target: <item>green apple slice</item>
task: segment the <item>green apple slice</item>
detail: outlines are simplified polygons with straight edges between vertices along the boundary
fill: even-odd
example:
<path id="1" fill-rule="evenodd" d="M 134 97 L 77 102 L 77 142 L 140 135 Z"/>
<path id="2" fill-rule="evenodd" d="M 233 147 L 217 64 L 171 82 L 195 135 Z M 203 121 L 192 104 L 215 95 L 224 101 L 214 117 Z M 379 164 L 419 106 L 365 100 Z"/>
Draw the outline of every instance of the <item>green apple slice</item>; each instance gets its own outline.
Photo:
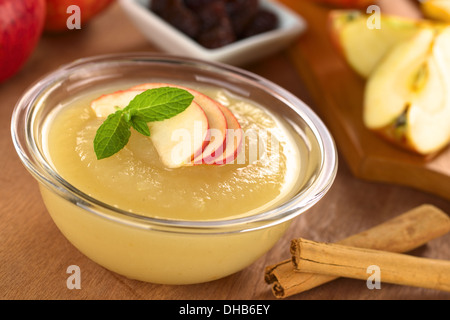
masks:
<path id="1" fill-rule="evenodd" d="M 441 29 L 423 28 L 414 37 L 395 46 L 385 57 L 367 81 L 364 99 L 364 123 L 368 128 L 379 132 L 389 138 L 421 154 L 428 154 L 433 153 L 444 147 L 450 139 L 450 27 Z"/>
<path id="2" fill-rule="evenodd" d="M 364 78 L 369 76 L 385 54 L 395 45 L 403 41 L 411 38 L 425 22 L 393 16 L 380 15 L 380 28 L 370 28 L 369 19 L 370 16 L 359 11 L 355 10 L 334 10 L 330 12 L 329 21 L 329 26 L 332 41 L 344 57 L 351 68 Z"/>
<path id="3" fill-rule="evenodd" d="M 413 97 L 412 104 L 407 115 L 407 120 L 408 125 L 405 134 L 414 149 L 421 153 L 426 154 L 435 152 L 447 145 L 450 140 L 450 27 L 437 35 L 434 41 L 433 49 L 431 55 L 428 60 L 429 72 L 426 83 Z"/>
<path id="4" fill-rule="evenodd" d="M 422 0 L 421 3 L 421 9 L 426 17 L 446 22 L 450 22 L 450 1 L 448 0 Z"/>

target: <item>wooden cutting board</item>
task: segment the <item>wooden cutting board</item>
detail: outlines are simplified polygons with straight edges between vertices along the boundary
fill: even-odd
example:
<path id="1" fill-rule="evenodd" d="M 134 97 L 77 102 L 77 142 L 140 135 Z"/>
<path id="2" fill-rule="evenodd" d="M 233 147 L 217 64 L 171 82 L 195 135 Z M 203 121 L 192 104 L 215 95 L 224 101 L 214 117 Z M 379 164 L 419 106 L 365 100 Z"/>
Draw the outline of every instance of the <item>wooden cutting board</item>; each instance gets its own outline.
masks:
<path id="1" fill-rule="evenodd" d="M 450 148 L 445 149 L 438 155 L 430 159 L 411 153 L 393 145 L 366 129 L 362 121 L 362 108 L 365 80 L 359 77 L 346 63 L 332 44 L 327 29 L 328 12 L 334 8 L 317 5 L 310 0 L 279 0 L 301 15 L 308 22 L 308 29 L 290 50 L 290 57 L 294 62 L 300 75 L 305 82 L 317 107 L 316 111 L 326 124 L 334 137 L 339 151 L 355 176 L 372 181 L 392 183 L 411 187 L 437 195 L 450 200 Z M 402 0 L 380 2 L 381 12 L 395 12 Z M 407 15 L 420 15 L 416 8 L 412 8 Z M 406 11 L 400 11 L 404 16 Z"/>

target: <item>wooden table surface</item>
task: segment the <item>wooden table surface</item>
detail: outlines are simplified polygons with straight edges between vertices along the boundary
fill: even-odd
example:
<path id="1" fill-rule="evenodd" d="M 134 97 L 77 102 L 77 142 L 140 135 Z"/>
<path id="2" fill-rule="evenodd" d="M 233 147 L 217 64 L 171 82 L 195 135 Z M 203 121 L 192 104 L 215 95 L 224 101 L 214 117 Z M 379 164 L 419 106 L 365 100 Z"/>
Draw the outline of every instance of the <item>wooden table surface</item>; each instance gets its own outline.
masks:
<path id="1" fill-rule="evenodd" d="M 85 28 L 60 35 L 44 35 L 34 53 L 21 72 L 0 86 L 0 169 L 0 299 L 170 299 L 275 299 L 270 288 L 263 280 L 264 267 L 289 258 L 289 243 L 292 238 L 301 237 L 317 241 L 334 242 L 387 220 L 424 203 L 430 203 L 450 214 L 450 202 L 440 197 L 404 187 L 365 181 L 355 178 L 341 157 L 337 177 L 329 193 L 314 207 L 296 219 L 284 237 L 265 255 L 246 269 L 223 279 L 203 284 L 183 286 L 158 285 L 131 280 L 113 273 L 94 263 L 74 248 L 62 235 L 52 221 L 43 204 L 35 181 L 22 165 L 13 147 L 10 134 L 10 120 L 14 105 L 26 88 L 39 78 L 62 64 L 70 62 L 75 59 L 103 53 L 139 51 L 159 51 L 156 47 L 143 38 L 129 21 L 116 3 Z M 369 290 L 363 280 L 341 279 L 286 299 L 450 299 L 450 293 L 383 283 L 380 290 Z M 279 84 L 299 97 L 314 108 L 314 103 L 285 51 L 253 64 L 243 67 Z M 438 259 L 450 259 L 450 233 L 415 250 L 410 254 Z M 69 275 L 66 271 L 69 265 L 78 265 L 81 271 L 81 289 L 67 289 L 66 282 Z"/>

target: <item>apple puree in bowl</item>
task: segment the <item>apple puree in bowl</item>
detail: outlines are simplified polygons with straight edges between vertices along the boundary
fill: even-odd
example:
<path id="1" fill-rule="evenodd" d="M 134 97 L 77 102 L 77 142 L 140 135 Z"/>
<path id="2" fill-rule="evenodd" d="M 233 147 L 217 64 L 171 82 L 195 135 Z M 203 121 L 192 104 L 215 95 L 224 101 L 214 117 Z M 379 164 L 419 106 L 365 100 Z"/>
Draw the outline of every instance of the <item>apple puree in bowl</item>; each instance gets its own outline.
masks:
<path id="1" fill-rule="evenodd" d="M 93 141 L 97 130 L 105 119 L 97 116 L 90 106 L 92 102 L 103 94 L 105 90 L 96 91 L 62 103 L 49 118 L 46 132 L 47 140 L 46 150 L 56 171 L 76 188 L 96 199 L 130 212 L 151 217 L 182 220 L 213 220 L 252 215 L 277 206 L 291 197 L 300 189 L 305 174 L 302 157 L 304 144 L 290 132 L 280 119 L 261 106 L 254 102 L 238 99 L 225 90 L 211 87 L 203 87 L 198 90 L 222 104 L 236 117 L 242 129 L 244 141 L 234 163 L 220 165 L 212 164 L 187 165 L 176 168 L 169 168 L 162 163 L 159 155 L 150 138 L 139 133 L 132 129 L 130 140 L 124 148 L 109 158 L 98 160 L 93 149 Z"/>
<path id="2" fill-rule="evenodd" d="M 267 252 L 284 234 L 294 218 L 303 213 L 320 200 L 332 185 L 337 169 L 336 150 L 331 136 L 322 122 L 303 102 L 271 82 L 237 68 L 208 62 L 149 54 L 136 53 L 93 57 L 76 61 L 53 72 L 30 88 L 19 101 L 13 114 L 11 128 L 14 145 L 24 165 L 38 182 L 44 203 L 54 223 L 71 244 L 87 257 L 109 270 L 132 279 L 163 284 L 193 284 L 218 279 L 243 269 Z M 184 132 L 180 143 L 173 142 L 174 133 Z M 196 123 L 201 123 L 198 141 L 196 133 Z M 230 129 L 236 136 L 227 135 Z"/>

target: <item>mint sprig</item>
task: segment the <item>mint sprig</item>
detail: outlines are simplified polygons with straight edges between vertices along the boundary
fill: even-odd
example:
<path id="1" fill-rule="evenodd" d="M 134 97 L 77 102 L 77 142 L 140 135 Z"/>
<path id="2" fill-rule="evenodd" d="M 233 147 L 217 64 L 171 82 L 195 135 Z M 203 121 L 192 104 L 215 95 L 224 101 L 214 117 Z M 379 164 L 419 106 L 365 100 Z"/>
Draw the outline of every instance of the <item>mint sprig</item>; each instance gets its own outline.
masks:
<path id="1" fill-rule="evenodd" d="M 128 142 L 131 135 L 131 128 L 146 136 L 150 136 L 150 131 L 148 125 L 149 122 L 166 120 L 171 118 L 182 112 L 192 103 L 194 96 L 187 91 L 179 88 L 171 87 L 162 87 L 147 90 L 139 94 L 123 109 L 119 109 L 114 113 L 109 115 L 98 129 L 94 141 L 94 150 L 98 160 L 110 157 L 125 147 Z"/>
<path id="2" fill-rule="evenodd" d="M 123 110 L 119 110 L 114 113 L 109 115 L 102 125 L 99 128 L 94 139 L 94 149 L 98 160 L 111 156 L 123 148 L 128 142 L 131 134 L 129 122 L 125 119 Z"/>

